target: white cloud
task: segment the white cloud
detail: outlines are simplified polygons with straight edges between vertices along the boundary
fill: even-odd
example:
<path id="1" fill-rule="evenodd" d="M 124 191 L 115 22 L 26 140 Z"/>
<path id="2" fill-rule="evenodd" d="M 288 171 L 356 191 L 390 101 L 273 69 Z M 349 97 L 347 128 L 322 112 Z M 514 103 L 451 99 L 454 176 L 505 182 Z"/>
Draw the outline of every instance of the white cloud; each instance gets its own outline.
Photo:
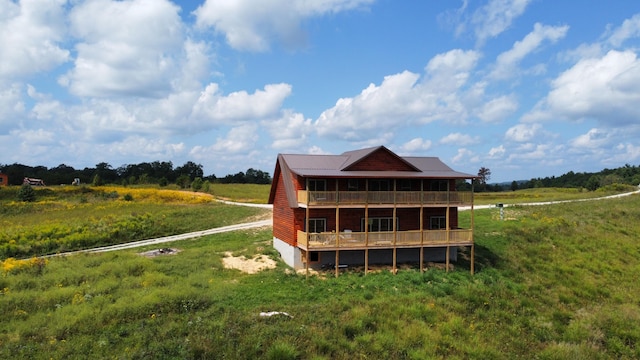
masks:
<path id="1" fill-rule="evenodd" d="M 470 135 L 458 133 L 451 133 L 440 139 L 439 143 L 449 145 L 467 146 L 479 143 L 479 138 L 470 136 Z"/>
<path id="2" fill-rule="evenodd" d="M 590 118 L 596 119 L 603 124 L 620 125 L 635 123 L 640 115 L 640 109 L 637 105 L 640 101 L 640 64 L 635 53 L 628 51 L 622 52 L 611 50 L 604 57 L 585 59 L 580 61 L 570 69 L 564 72 L 552 82 L 552 89 L 538 110 L 547 111 L 560 116 L 575 120 Z"/>
<path id="3" fill-rule="evenodd" d="M 309 135 L 313 130 L 312 122 L 311 119 L 305 119 L 303 114 L 294 112 L 290 110 L 287 110 L 282 112 L 282 117 L 273 121 L 268 120 L 263 122 L 263 124 L 268 130 L 273 140 L 272 147 L 279 150 L 286 149 L 296 149 L 306 143 Z"/>
<path id="4" fill-rule="evenodd" d="M 64 15 L 65 0 L 33 1 L 21 1 L 17 3 L 5 0 L 0 0 L 0 50 L 0 78 L 17 78 L 49 70 L 69 60 L 70 52 L 62 47 L 66 29 Z"/>
<path id="5" fill-rule="evenodd" d="M 622 45 L 622 43 L 631 38 L 635 38 L 640 36 L 640 14 L 636 14 L 630 18 L 625 20 L 620 27 L 616 28 L 608 38 L 608 42 L 613 46 L 618 47 Z"/>
<path id="6" fill-rule="evenodd" d="M 500 54 L 497 59 L 494 69 L 490 75 L 491 78 L 498 79 L 506 79 L 517 75 L 517 66 L 525 57 L 539 48 L 546 39 L 552 43 L 554 43 L 565 36 L 569 28 L 568 26 L 549 26 L 536 23 L 532 32 L 526 35 L 522 40 L 515 43 L 511 49 Z"/>
<path id="7" fill-rule="evenodd" d="M 355 97 L 339 99 L 334 107 L 325 110 L 314 123 L 320 136 L 332 136 L 351 141 L 361 141 L 395 130 L 400 126 L 408 126 L 442 120 L 454 123 L 462 123 L 467 119 L 468 115 L 459 92 L 466 83 L 479 57 L 476 51 L 464 51 L 456 49 L 443 54 L 438 54 L 427 64 L 424 81 L 418 82 L 420 75 L 407 71 L 393 75 L 386 76 L 379 86 L 372 84 Z"/>
<path id="8" fill-rule="evenodd" d="M 16 126 L 16 120 L 22 118 L 25 113 L 25 104 L 22 98 L 22 87 L 18 84 L 11 84 L 0 88 L 0 130 L 7 128 L 12 128 Z"/>
<path id="9" fill-rule="evenodd" d="M 495 159 L 500 158 L 501 158 L 505 155 L 506 151 L 505 147 L 502 145 L 500 145 L 500 146 L 492 148 L 490 150 L 488 153 L 489 158 Z"/>
<path id="10" fill-rule="evenodd" d="M 474 13 L 471 21 L 475 28 L 475 35 L 480 46 L 488 39 L 496 37 L 510 27 L 513 20 L 523 14 L 531 0 L 490 0 L 486 5 L 479 9 Z"/>
<path id="11" fill-rule="evenodd" d="M 480 160 L 479 156 L 478 156 L 472 151 L 465 148 L 462 148 L 458 149 L 457 154 L 452 158 L 452 162 L 455 164 L 467 164 L 478 163 Z"/>
<path id="12" fill-rule="evenodd" d="M 100 0 L 90 0 L 73 8 L 70 14 L 72 33 L 81 40 L 76 46 L 77 54 L 74 68 L 59 79 L 59 83 L 68 87 L 73 94 L 80 96 L 102 97 L 109 96 L 125 96 L 160 97 L 166 95 L 171 89 L 173 74 L 177 70 L 176 57 L 182 55 L 183 37 L 182 23 L 178 14 L 179 8 L 174 4 L 166 0 L 132 0 L 122 1 Z"/>
<path id="13" fill-rule="evenodd" d="M 263 90 L 256 90 L 252 95 L 244 91 L 233 92 L 226 96 L 221 94 L 218 84 L 213 83 L 208 85 L 202 93 L 194 106 L 193 113 L 194 118 L 204 122 L 215 124 L 231 124 L 238 121 L 259 120 L 278 116 L 283 102 L 291 93 L 291 86 L 283 83 L 266 85 Z"/>
<path id="14" fill-rule="evenodd" d="M 505 134 L 506 141 L 521 142 L 526 142 L 530 141 L 539 135 L 542 128 L 540 124 L 518 124 L 508 129 Z"/>
<path id="15" fill-rule="evenodd" d="M 577 148 L 600 148 L 611 140 L 609 133 L 600 129 L 594 128 L 589 130 L 586 134 L 583 134 L 575 138 L 570 141 L 571 146 Z"/>
<path id="16" fill-rule="evenodd" d="M 404 153 L 409 153 L 409 154 L 427 151 L 431 149 L 433 143 L 429 140 L 420 138 L 415 138 L 400 146 L 400 151 Z"/>
<path id="17" fill-rule="evenodd" d="M 315 0 L 303 1 L 277 0 L 262 0 L 258 7 L 253 0 L 208 0 L 195 11 L 197 25 L 202 28 L 213 27 L 216 31 L 224 34 L 230 46 L 238 50 L 263 51 L 267 50 L 274 38 L 281 41 L 288 46 L 295 46 L 304 42 L 304 34 L 300 26 L 303 21 L 308 18 L 360 8 L 373 2 L 373 0 Z"/>
<path id="18" fill-rule="evenodd" d="M 246 124 L 232 128 L 226 135 L 226 137 L 221 137 L 217 138 L 215 143 L 209 147 L 205 151 L 208 155 L 203 154 L 201 147 L 195 147 L 190 153 L 196 155 L 198 152 L 200 156 L 204 155 L 210 157 L 215 154 L 230 154 L 247 153 L 256 146 L 254 146 L 259 137 L 257 131 L 259 127 L 255 124 Z"/>
<path id="19" fill-rule="evenodd" d="M 513 96 L 505 95 L 486 102 L 479 111 L 477 115 L 483 122 L 490 123 L 495 123 L 500 122 L 515 112 L 518 108 L 517 100 Z"/>

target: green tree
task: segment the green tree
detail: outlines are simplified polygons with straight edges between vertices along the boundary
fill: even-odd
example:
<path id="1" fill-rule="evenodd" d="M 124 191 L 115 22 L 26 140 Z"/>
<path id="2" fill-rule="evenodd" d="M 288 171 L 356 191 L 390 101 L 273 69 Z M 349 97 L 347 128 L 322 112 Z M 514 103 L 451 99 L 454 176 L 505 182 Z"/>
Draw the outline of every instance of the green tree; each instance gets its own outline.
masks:
<path id="1" fill-rule="evenodd" d="M 512 181 L 510 189 L 512 190 L 510 191 L 514 191 L 518 190 L 519 186 L 517 181 L 513 180 L 515 181 Z"/>
<path id="2" fill-rule="evenodd" d="M 24 183 L 21 187 L 17 195 L 19 201 L 28 202 L 34 202 L 36 199 L 36 195 L 35 191 L 31 185 Z"/>
<path id="3" fill-rule="evenodd" d="M 191 188 L 195 191 L 198 191 L 202 189 L 203 185 L 203 181 L 202 178 L 198 177 L 197 176 L 191 184 Z"/>

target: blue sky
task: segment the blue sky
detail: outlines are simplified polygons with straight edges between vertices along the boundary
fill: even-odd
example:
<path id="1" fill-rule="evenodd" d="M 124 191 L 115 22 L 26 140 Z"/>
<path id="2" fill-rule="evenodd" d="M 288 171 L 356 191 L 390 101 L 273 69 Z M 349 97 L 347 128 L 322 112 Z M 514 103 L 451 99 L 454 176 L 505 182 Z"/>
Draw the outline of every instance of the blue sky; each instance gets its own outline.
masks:
<path id="1" fill-rule="evenodd" d="M 0 140 L 3 145 L 0 162 L 53 167 L 62 164 L 84 169 L 105 161 L 114 167 L 152 161 L 172 161 L 176 167 L 190 160 L 203 165 L 205 174 L 221 176 L 252 168 L 273 172 L 277 153 L 336 154 L 365 147 L 383 145 L 401 155 L 437 156 L 456 170 L 475 174 L 481 166 L 492 170 L 492 183 L 557 175 L 572 171 L 586 173 L 640 162 L 640 2 L 624 0 L 597 1 L 501 0 L 477 1 L 319 0 L 214 0 L 188 1 L 148 0 L 22 0 L 0 0 Z"/>

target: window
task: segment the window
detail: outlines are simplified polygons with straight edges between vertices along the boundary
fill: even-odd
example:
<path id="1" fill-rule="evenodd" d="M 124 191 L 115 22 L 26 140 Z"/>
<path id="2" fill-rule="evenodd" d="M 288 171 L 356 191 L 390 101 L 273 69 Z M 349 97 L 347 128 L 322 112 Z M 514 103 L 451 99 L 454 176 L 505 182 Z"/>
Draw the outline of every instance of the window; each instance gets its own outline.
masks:
<path id="1" fill-rule="evenodd" d="M 448 180 L 433 180 L 432 182 L 431 180 L 430 189 L 432 191 L 447 191 L 448 189 Z"/>
<path id="2" fill-rule="evenodd" d="M 373 179 L 369 181 L 369 190 L 372 191 L 390 191 L 390 184 L 389 180 L 385 179 Z"/>
<path id="3" fill-rule="evenodd" d="M 309 254 L 308 252 L 309 258 L 309 262 L 313 263 L 321 261 L 320 260 L 320 253 L 318 252 L 310 252 Z"/>
<path id="4" fill-rule="evenodd" d="M 310 218 L 309 221 L 309 228 L 307 232 L 310 233 L 317 233 L 326 232 L 326 219 L 324 218 Z"/>
<path id="5" fill-rule="evenodd" d="M 376 232 L 393 231 L 393 217 L 375 217 L 368 219 L 368 232 Z M 396 229 L 400 228 L 399 227 L 399 222 L 397 217 L 396 220 Z M 362 227 L 364 230 L 364 217 L 362 220 Z"/>
<path id="6" fill-rule="evenodd" d="M 309 179 L 309 191 L 326 191 L 326 180 L 322 179 Z"/>
<path id="7" fill-rule="evenodd" d="M 446 217 L 444 216 L 434 216 L 430 217 L 430 229 L 434 230 L 441 229 L 446 229 Z"/>
<path id="8" fill-rule="evenodd" d="M 411 180 L 407 179 L 404 179 L 400 181 L 400 190 L 405 191 L 409 191 L 412 189 L 411 184 Z"/>
<path id="9" fill-rule="evenodd" d="M 357 179 L 348 179 L 348 191 L 358 191 L 359 189 L 359 180 Z"/>

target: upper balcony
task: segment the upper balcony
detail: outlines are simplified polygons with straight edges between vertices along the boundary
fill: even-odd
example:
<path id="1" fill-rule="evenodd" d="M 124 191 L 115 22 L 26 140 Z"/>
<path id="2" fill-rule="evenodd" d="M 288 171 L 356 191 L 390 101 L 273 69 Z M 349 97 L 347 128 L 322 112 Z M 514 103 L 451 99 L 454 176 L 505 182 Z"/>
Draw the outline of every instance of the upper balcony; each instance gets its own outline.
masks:
<path id="1" fill-rule="evenodd" d="M 370 206 L 380 205 L 387 206 L 391 205 L 410 206 L 470 206 L 473 201 L 473 193 L 469 191 L 316 191 L 298 190 L 297 195 L 298 202 L 301 207 L 312 206 L 316 207 L 355 206 Z"/>

